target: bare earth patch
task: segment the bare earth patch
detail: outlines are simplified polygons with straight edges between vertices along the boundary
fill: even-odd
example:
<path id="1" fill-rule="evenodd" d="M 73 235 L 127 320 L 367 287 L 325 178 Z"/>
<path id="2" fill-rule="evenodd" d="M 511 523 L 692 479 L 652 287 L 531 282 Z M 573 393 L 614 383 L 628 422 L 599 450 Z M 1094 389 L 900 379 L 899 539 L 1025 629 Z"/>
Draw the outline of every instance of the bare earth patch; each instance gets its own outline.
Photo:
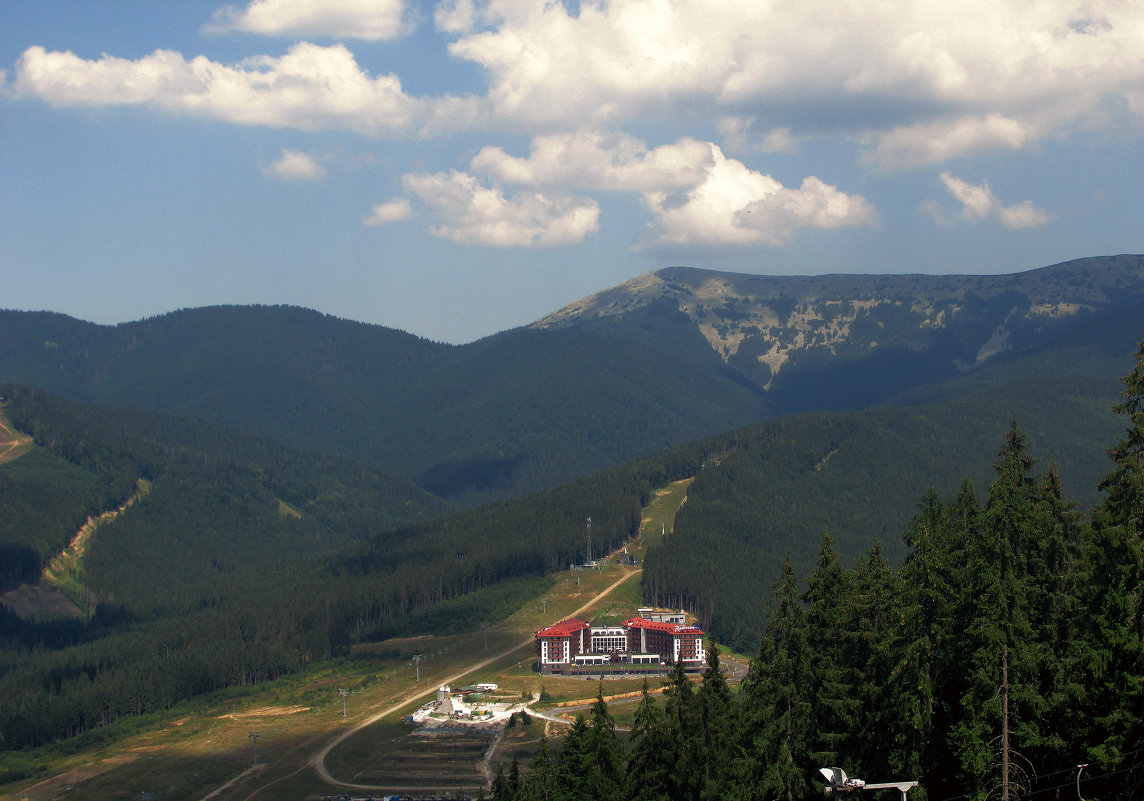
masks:
<path id="1" fill-rule="evenodd" d="M 287 707 L 263 707 L 220 715 L 218 719 L 229 719 L 234 720 L 258 717 L 276 717 L 296 714 L 309 711 L 312 707 L 294 706 Z"/>

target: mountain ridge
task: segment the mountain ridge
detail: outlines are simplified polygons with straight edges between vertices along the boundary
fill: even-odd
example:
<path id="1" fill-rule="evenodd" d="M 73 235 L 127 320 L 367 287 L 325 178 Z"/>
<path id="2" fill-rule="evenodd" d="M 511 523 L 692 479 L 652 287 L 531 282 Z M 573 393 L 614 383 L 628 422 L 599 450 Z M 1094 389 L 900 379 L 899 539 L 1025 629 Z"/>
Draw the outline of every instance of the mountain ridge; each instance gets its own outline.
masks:
<path id="1" fill-rule="evenodd" d="M 668 299 L 690 318 L 715 352 L 728 364 L 736 364 L 757 376 L 765 370 L 764 391 L 773 388 L 776 377 L 802 354 L 824 348 L 836 355 L 857 356 L 888 345 L 918 350 L 944 330 L 957 332 L 959 320 L 980 310 L 994 326 L 975 339 L 976 351 L 964 349 L 952 362 L 962 373 L 1013 347 L 1014 322 L 1041 327 L 1144 300 L 1144 256 L 1123 254 L 1072 260 L 1037 269 L 1001 275 L 843 274 L 808 276 L 752 275 L 679 266 L 655 270 L 578 300 L 534 322 L 531 326 L 544 329 L 584 326 Z M 891 317 L 914 319 L 915 331 L 888 332 L 886 324 Z"/>
<path id="2" fill-rule="evenodd" d="M 226 306 L 184 310 L 132 323 L 100 326 L 53 313 L 0 311 L 0 380 L 30 384 L 73 399 L 210 419 L 299 447 L 354 458 L 399 473 L 449 502 L 472 505 L 542 489 L 670 447 L 779 415 L 806 411 L 868 408 L 922 385 L 941 383 L 1002 357 L 1068 338 L 1077 326 L 1128 310 L 1144 318 L 1144 256 L 1124 255 L 1082 259 L 1006 276 L 758 276 L 676 267 L 649 273 L 575 302 L 533 323 L 460 346 L 437 343 L 397 330 L 286 306 Z"/>

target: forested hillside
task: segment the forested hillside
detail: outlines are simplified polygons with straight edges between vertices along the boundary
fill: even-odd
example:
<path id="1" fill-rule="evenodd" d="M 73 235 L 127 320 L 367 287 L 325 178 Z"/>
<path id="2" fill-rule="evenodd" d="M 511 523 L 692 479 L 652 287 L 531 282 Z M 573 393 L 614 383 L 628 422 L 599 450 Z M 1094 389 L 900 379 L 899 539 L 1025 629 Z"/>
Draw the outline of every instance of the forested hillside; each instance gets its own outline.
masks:
<path id="1" fill-rule="evenodd" d="M 88 515 L 119 504 L 144 477 L 151 490 L 131 508 L 97 530 L 84 558 L 82 581 L 93 614 L 84 620 L 22 620 L 0 605 L 0 749 L 18 748 L 82 734 L 123 718 L 168 709 L 181 699 L 227 687 L 252 685 L 346 652 L 350 643 L 412 633 L 466 631 L 501 618 L 547 587 L 546 574 L 565 567 L 582 554 L 584 517 L 593 516 L 593 538 L 601 548 L 617 548 L 638 529 L 641 508 L 654 488 L 694 468 L 681 458 L 585 479 L 541 494 L 411 525 L 398 525 L 440 509 L 439 502 L 412 485 L 357 463 L 299 451 L 197 421 L 79 404 L 24 387 L 4 386 L 5 412 L 15 427 L 34 435 L 36 449 L 0 468 L 0 542 L 25 558 L 9 581 L 34 580 L 47 559 Z"/>
<path id="2" fill-rule="evenodd" d="M 766 407 L 755 392 L 741 386 L 709 348 L 685 353 L 587 332 L 510 331 L 463 347 L 434 344 L 400 332 L 286 307 L 225 307 L 184 311 L 114 327 L 92 325 L 56 315 L 0 311 L 0 380 L 26 382 L 76 399 L 212 419 L 285 443 L 349 457 L 407 477 L 437 495 L 465 505 L 549 487 L 660 449 L 733 428 L 766 416 Z"/>
<path id="3" fill-rule="evenodd" d="M 535 324 L 460 346 L 441 345 L 397 331 L 288 307 L 221 307 L 187 310 L 114 326 L 97 326 L 55 314 L 0 311 L 0 380 L 29 384 L 75 399 L 215 420 L 280 442 L 350 458 L 402 475 L 438 496 L 465 507 L 543 489 L 671 447 L 789 412 L 864 409 L 926 384 L 943 383 L 1002 359 L 1074 339 L 1080 331 L 1126 315 L 1144 316 L 1144 256 L 1117 256 L 1086 259 L 1008 276 L 755 276 L 671 267 L 577 302 Z"/>
<path id="4" fill-rule="evenodd" d="M 800 575 L 788 557 L 767 598 L 760 645 L 739 693 L 733 694 L 719 668 L 717 647 L 697 689 L 677 667 L 660 706 L 645 692 L 625 747 L 602 697 L 592 707 L 589 721 L 579 719 L 556 756 L 543 739 L 522 780 L 500 773 L 493 787 L 493 801 L 664 799 L 687 801 L 734 798 L 785 801 L 821 797 L 826 784 L 819 769 L 838 768 L 867 783 L 918 782 L 908 796 L 919 801 L 1056 798 L 1137 799 L 1144 793 L 1144 520 L 1144 344 L 1118 410 L 1127 429 L 1111 448 L 1112 462 L 1100 485 L 1105 497 L 1088 524 L 1063 491 L 1055 469 L 1036 470 L 1023 432 L 1013 424 L 998 441 L 987 491 L 967 483 L 944 498 L 931 490 L 918 498 L 916 513 L 903 530 L 910 553 L 897 570 L 874 545 L 852 569 L 844 567 L 829 535 L 821 538 L 815 567 Z"/>
<path id="5" fill-rule="evenodd" d="M 919 499 L 931 486 L 943 494 L 954 492 L 964 478 L 983 488 L 991 473 L 989 453 L 1009 422 L 1016 418 L 1045 465 L 1055 464 L 1068 494 L 1091 509 L 1101 500 L 1096 484 L 1107 469 L 1107 448 L 1121 425 L 1113 411 L 1119 384 L 1114 377 L 1130 369 L 1133 342 L 1139 342 L 1139 318 L 1122 318 L 1119 324 L 1077 336 L 1073 343 L 1003 360 L 959 380 L 916 390 L 895 403 L 858 413 L 832 413 L 786 417 L 741 430 L 726 440 L 726 456 L 703 470 L 689 489 L 688 501 L 678 514 L 674 533 L 646 560 L 644 584 L 650 600 L 692 608 L 716 637 L 741 649 L 754 649 L 765 614 L 758 600 L 766 596 L 784 557 L 790 556 L 801 573 L 809 570 L 821 535 L 831 532 L 844 562 L 853 565 L 876 538 L 881 541 L 886 558 L 895 564 L 906 554 L 901 535 Z M 1119 352 L 1109 351 L 1108 340 L 1119 340 Z"/>

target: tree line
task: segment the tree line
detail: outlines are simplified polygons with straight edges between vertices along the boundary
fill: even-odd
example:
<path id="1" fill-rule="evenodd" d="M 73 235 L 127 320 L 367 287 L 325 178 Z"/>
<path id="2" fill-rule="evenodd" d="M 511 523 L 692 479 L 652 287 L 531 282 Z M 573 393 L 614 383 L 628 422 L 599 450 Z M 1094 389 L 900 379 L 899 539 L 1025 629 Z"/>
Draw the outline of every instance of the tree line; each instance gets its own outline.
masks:
<path id="1" fill-rule="evenodd" d="M 876 543 L 853 569 L 844 568 L 829 534 L 822 537 L 816 565 L 802 585 L 789 557 L 773 587 L 758 652 L 738 692 L 732 693 L 720 671 L 718 650 L 712 642 L 710 663 L 697 689 L 677 666 L 660 709 L 645 692 L 625 748 L 601 699 L 574 727 L 558 755 L 543 741 L 523 776 L 501 773 L 492 790 L 496 801 L 810 799 L 823 794 L 819 768 L 836 766 L 869 782 L 918 780 L 912 800 L 1070 798 L 1079 788 L 1087 800 L 1144 797 L 1144 345 L 1117 410 L 1129 419 L 1129 429 L 1110 452 L 1116 465 L 1099 484 L 1106 497 L 1087 522 L 1064 495 L 1054 466 L 1036 473 L 1023 432 L 1012 422 L 994 463 L 994 478 L 982 503 L 968 481 L 948 499 L 927 491 L 904 536 L 910 552 L 898 570 L 890 567 Z"/>

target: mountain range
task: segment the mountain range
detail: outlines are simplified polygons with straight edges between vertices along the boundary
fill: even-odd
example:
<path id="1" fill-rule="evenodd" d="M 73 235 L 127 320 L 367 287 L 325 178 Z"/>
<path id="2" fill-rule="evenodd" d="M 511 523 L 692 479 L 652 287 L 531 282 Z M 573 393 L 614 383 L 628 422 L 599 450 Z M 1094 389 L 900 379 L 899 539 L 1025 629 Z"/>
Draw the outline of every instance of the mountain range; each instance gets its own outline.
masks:
<path id="1" fill-rule="evenodd" d="M 764 626 L 765 603 L 785 556 L 806 577 L 825 531 L 843 560 L 854 565 L 876 540 L 891 563 L 905 556 L 904 534 L 923 497 L 981 492 L 992 480 L 994 458 L 1013 419 L 1026 434 L 1037 469 L 1058 476 L 1064 499 L 1091 509 L 1124 421 L 1111 411 L 1139 346 L 1144 316 L 1144 257 L 1084 259 L 1013 276 L 852 276 L 769 278 L 678 268 L 657 271 L 578 302 L 529 326 L 456 347 L 288 306 L 191 309 L 118 326 L 98 326 L 53 313 L 0 311 L 0 421 L 34 441 L 0 459 L 0 650 L 0 751 L 66 738 L 209 691 L 260 682 L 347 652 L 351 644 L 410 634 L 474 630 L 545 592 L 552 574 L 583 555 L 584 519 L 590 516 L 595 547 L 615 550 L 638 531 L 642 507 L 667 483 L 694 477 L 672 531 L 646 555 L 644 601 L 688 608 L 720 642 L 751 652 Z M 46 590 L 49 582 L 86 613 L 75 620 L 40 619 Z M 104 520 L 71 561 L 55 559 L 96 516 Z"/>
<path id="2" fill-rule="evenodd" d="M 773 277 L 675 267 L 655 271 L 571 304 L 533 323 L 462 346 L 442 345 L 391 329 L 344 320 L 293 307 L 218 307 L 184 310 L 136 322 L 104 327 L 49 312 L 0 311 L 0 380 L 31 384 L 73 399 L 204 418 L 304 448 L 350 457 L 406 477 L 443 499 L 465 506 L 545 488 L 669 447 L 780 415 L 809 411 L 860 409 L 973 372 L 988 363 L 1067 341 L 1083 327 L 1099 331 L 1103 320 L 1144 320 L 1144 256 L 1124 255 L 1076 260 L 1037 270 L 1001 276 L 851 275 Z"/>

